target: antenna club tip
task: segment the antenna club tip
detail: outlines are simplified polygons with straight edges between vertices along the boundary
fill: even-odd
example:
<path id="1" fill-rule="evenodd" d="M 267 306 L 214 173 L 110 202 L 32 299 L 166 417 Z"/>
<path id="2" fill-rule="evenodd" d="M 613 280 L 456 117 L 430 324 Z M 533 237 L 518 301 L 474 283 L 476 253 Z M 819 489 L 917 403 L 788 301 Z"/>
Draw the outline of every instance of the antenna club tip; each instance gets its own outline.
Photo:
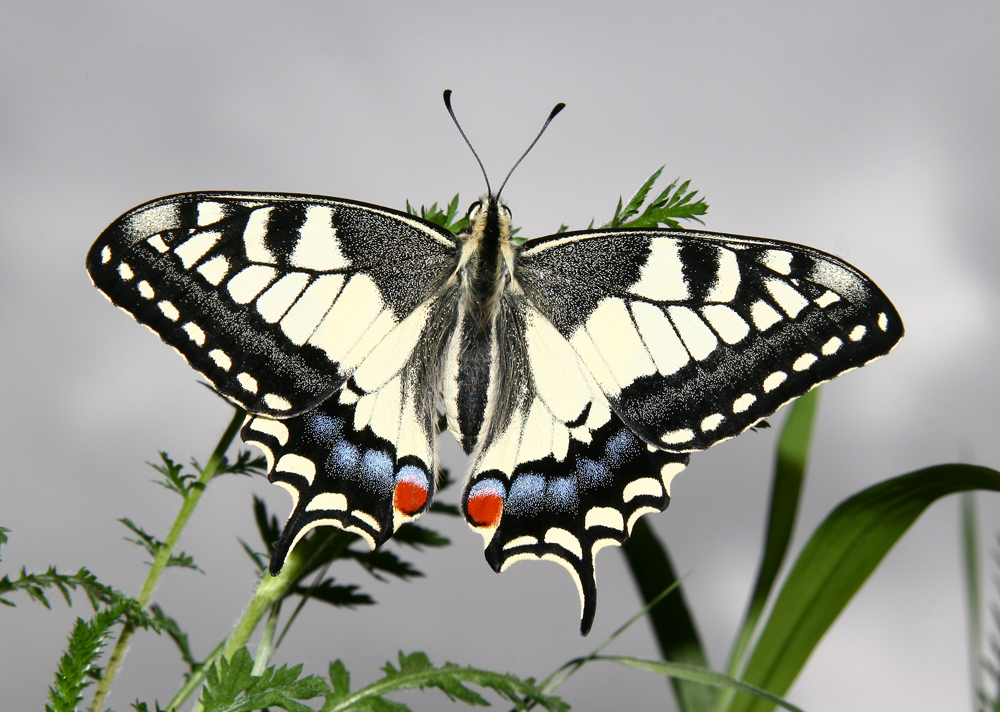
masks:
<path id="1" fill-rule="evenodd" d="M 443 98 L 446 105 L 450 107 L 450 102 L 452 90 L 446 88 L 443 93 Z"/>

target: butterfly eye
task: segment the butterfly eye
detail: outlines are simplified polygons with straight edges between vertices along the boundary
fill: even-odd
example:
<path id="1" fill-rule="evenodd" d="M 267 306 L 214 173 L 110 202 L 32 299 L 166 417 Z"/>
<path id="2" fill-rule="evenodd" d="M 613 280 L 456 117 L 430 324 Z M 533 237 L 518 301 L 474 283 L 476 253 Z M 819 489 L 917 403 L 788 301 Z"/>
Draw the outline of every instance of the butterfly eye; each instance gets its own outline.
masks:
<path id="1" fill-rule="evenodd" d="M 476 201 L 470 205 L 467 215 L 468 219 L 472 222 L 478 216 L 482 209 L 482 201 Z"/>
<path id="2" fill-rule="evenodd" d="M 505 205 L 500 205 L 500 209 L 502 213 L 508 221 L 512 220 L 512 213 L 510 209 Z"/>

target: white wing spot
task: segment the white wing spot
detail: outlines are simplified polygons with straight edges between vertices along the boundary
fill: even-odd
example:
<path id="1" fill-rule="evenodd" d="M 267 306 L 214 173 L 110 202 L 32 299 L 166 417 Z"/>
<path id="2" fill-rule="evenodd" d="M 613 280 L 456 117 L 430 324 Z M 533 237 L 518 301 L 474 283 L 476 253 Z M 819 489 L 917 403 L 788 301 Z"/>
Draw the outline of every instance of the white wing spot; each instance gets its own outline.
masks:
<path id="1" fill-rule="evenodd" d="M 703 432 L 708 432 L 717 428 L 724 420 L 724 416 L 719 413 L 714 413 L 704 418 L 699 426 Z"/>
<path id="2" fill-rule="evenodd" d="M 106 264 L 110 261 L 112 254 L 109 246 L 103 246 L 101 253 L 101 260 L 102 264 Z"/>
<path id="3" fill-rule="evenodd" d="M 623 501 L 628 502 L 637 497 L 644 496 L 652 496 L 657 497 L 662 496 L 663 490 L 660 481 L 648 477 L 644 477 L 632 481 L 624 488 L 623 495 Z"/>
<path id="4" fill-rule="evenodd" d="M 257 431 L 271 435 L 278 440 L 281 445 L 285 445 L 289 438 L 289 432 L 287 427 L 281 422 L 274 419 L 263 417 L 254 417 L 250 423 L 250 428 Z"/>
<path id="5" fill-rule="evenodd" d="M 639 280 L 629 288 L 630 293 L 655 301 L 680 301 L 688 299 L 690 295 L 687 282 L 683 275 L 683 265 L 679 255 L 680 246 L 678 240 L 671 238 L 664 237 L 651 239 L 649 246 L 649 255 L 641 271 Z"/>
<path id="6" fill-rule="evenodd" d="M 733 403 L 732 409 L 734 413 L 743 413 L 749 409 L 757 399 L 755 395 L 749 393 L 745 393 L 735 400 Z"/>
<path id="7" fill-rule="evenodd" d="M 592 507 L 587 513 L 585 519 L 585 528 L 589 529 L 596 526 L 602 526 L 622 531 L 624 531 L 625 525 L 623 516 L 618 510 L 611 507 Z"/>
<path id="8" fill-rule="evenodd" d="M 840 296 L 832 291 L 828 290 L 814 301 L 819 307 L 824 308 L 840 300 Z"/>
<path id="9" fill-rule="evenodd" d="M 819 359 L 813 354 L 809 353 L 805 353 L 798 358 L 793 364 L 792 369 L 798 372 L 807 370 Z"/>
<path id="10" fill-rule="evenodd" d="M 313 461 L 303 456 L 294 453 L 290 453 L 282 456 L 275 465 L 275 471 L 282 472 L 286 472 L 299 475 L 305 478 L 311 486 L 316 475 L 316 467 Z"/>
<path id="11" fill-rule="evenodd" d="M 751 316 L 755 326 L 759 331 L 764 332 L 782 319 L 781 315 L 772 307 L 764 301 L 758 300 L 751 306 Z"/>
<path id="12" fill-rule="evenodd" d="M 134 274 L 132 270 L 128 264 L 124 262 L 121 262 L 118 268 L 118 272 L 122 280 L 127 282 L 133 278 Z"/>
<path id="13" fill-rule="evenodd" d="M 710 302 L 730 302 L 735 298 L 740 282 L 740 274 L 738 262 L 735 253 L 728 249 L 716 248 L 719 260 L 716 276 L 716 281 L 706 296 L 706 300 Z"/>
<path id="14" fill-rule="evenodd" d="M 861 340 L 864 336 L 867 330 L 865 326 L 859 325 L 853 329 L 849 335 L 850 340 L 856 342 Z"/>
<path id="15" fill-rule="evenodd" d="M 503 546 L 503 550 L 506 550 L 523 546 L 533 546 L 539 543 L 536 537 L 528 535 L 524 535 L 511 540 Z"/>
<path id="16" fill-rule="evenodd" d="M 188 322 L 181 327 L 198 346 L 203 346 L 205 342 L 206 338 L 205 332 L 202 329 L 192 322 Z"/>
<path id="17" fill-rule="evenodd" d="M 773 271 L 785 275 L 789 275 L 791 271 L 791 267 L 792 253 L 782 250 L 767 250 L 762 255 L 762 263 L 767 267 Z"/>
<path id="18" fill-rule="evenodd" d="M 189 269 L 201 259 L 218 241 L 221 237 L 221 233 L 214 231 L 204 231 L 196 234 L 174 249 L 174 254 L 180 258 L 184 269 Z"/>
<path id="19" fill-rule="evenodd" d="M 161 235 L 157 234 L 149 238 L 147 241 L 151 246 L 159 252 L 162 253 L 168 252 L 169 248 L 164 242 Z"/>
<path id="20" fill-rule="evenodd" d="M 265 244 L 265 238 L 267 234 L 267 227 L 272 207 L 265 207 L 254 210 L 249 217 L 243 236 L 245 250 L 247 258 L 252 262 L 270 264 L 276 264 L 276 259 Z"/>
<path id="21" fill-rule="evenodd" d="M 776 371 L 763 380 L 763 388 L 765 392 L 771 392 L 780 386 L 787 378 L 787 374 L 782 371 Z"/>
<path id="22" fill-rule="evenodd" d="M 153 299 L 155 296 L 155 292 L 150 284 L 147 281 L 143 280 L 136 285 L 141 296 L 146 299 Z"/>
<path id="23" fill-rule="evenodd" d="M 582 547 L 578 538 L 566 529 L 555 527 L 551 527 L 546 532 L 544 536 L 544 542 L 558 545 L 582 559 L 583 555 Z"/>
<path id="24" fill-rule="evenodd" d="M 198 267 L 197 270 L 206 280 L 214 286 L 218 286 L 228 273 L 229 267 L 228 259 L 222 255 L 218 255 Z"/>
<path id="25" fill-rule="evenodd" d="M 749 334 L 750 327 L 736 312 L 726 305 L 719 304 L 708 306 L 702 309 L 702 314 L 723 340 L 728 344 L 736 344 Z"/>
<path id="26" fill-rule="evenodd" d="M 888 319 L 886 313 L 880 313 L 878 319 L 878 326 L 882 331 L 886 331 L 888 326 Z"/>
<path id="27" fill-rule="evenodd" d="M 239 304 L 246 304 L 251 301 L 267 287 L 278 273 L 274 268 L 258 265 L 250 265 L 237 274 L 229 281 L 227 288 L 234 301 Z"/>
<path id="28" fill-rule="evenodd" d="M 680 444 L 688 442 L 694 438 L 694 432 L 690 429 L 681 429 L 665 432 L 661 437 L 662 441 L 667 444 Z"/>
<path id="29" fill-rule="evenodd" d="M 840 348 L 843 343 L 841 339 L 837 337 L 833 337 L 824 344 L 821 350 L 823 355 L 828 356 L 835 354 Z"/>
<path id="30" fill-rule="evenodd" d="M 224 205 L 216 202 L 202 202 L 197 205 L 197 222 L 199 226 L 205 226 L 210 225 L 221 220 L 225 217 Z"/>
<path id="31" fill-rule="evenodd" d="M 691 356 L 696 360 L 703 360 L 711 354 L 719 343 L 716 336 L 699 316 L 690 308 L 678 306 L 670 306 L 667 311 L 680 337 Z"/>
<path id="32" fill-rule="evenodd" d="M 270 408 L 277 411 L 285 411 L 291 409 L 292 405 L 288 400 L 276 394 L 268 393 L 264 397 L 265 404 Z"/>
<path id="33" fill-rule="evenodd" d="M 179 311 L 170 301 L 164 300 L 158 303 L 158 307 L 165 317 L 172 321 L 177 321 L 179 317 Z"/>
<path id="34" fill-rule="evenodd" d="M 344 270 L 350 267 L 350 263 L 342 253 L 333 223 L 334 211 L 331 207 L 320 205 L 311 205 L 306 210 L 306 218 L 299 230 L 299 238 L 290 259 L 292 265 L 301 269 L 320 271 Z"/>
<path id="35" fill-rule="evenodd" d="M 228 355 L 223 351 L 219 349 L 211 350 L 208 355 L 222 370 L 227 371 L 232 367 L 232 362 Z"/>
<path id="36" fill-rule="evenodd" d="M 323 510 L 337 510 L 346 511 L 348 507 L 348 502 L 346 496 L 341 493 L 324 492 L 315 495 L 306 507 L 306 511 Z"/>
<path id="37" fill-rule="evenodd" d="M 236 377 L 241 386 L 247 391 L 251 393 L 256 393 L 258 389 L 258 384 L 255 378 L 245 372 L 241 372 Z"/>
<path id="38" fill-rule="evenodd" d="M 789 317 L 794 318 L 809 304 L 808 300 L 786 282 L 777 279 L 765 280 L 765 287 L 780 307 Z"/>

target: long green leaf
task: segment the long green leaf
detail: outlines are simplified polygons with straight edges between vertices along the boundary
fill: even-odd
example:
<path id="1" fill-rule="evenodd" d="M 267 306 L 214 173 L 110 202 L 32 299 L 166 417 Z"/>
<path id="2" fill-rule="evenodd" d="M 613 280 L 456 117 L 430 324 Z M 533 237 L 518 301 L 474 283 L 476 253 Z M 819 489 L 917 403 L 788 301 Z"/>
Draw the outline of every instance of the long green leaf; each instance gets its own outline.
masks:
<path id="1" fill-rule="evenodd" d="M 982 632 L 978 540 L 978 531 L 974 493 L 968 492 L 962 495 L 961 532 L 964 576 L 966 593 L 970 676 L 974 700 L 984 700 L 982 652 Z"/>
<path id="2" fill-rule="evenodd" d="M 950 464 L 927 468 L 879 483 L 853 496 L 838 506 L 819 527 L 801 552 L 780 593 L 747 667 L 744 681 L 779 696 L 786 693 L 824 634 L 894 544 L 931 503 L 947 495 L 977 489 L 1000 491 L 1000 471 L 972 465 Z M 769 712 L 775 707 L 772 703 L 742 695 L 733 702 L 732 712 Z"/>
<path id="3" fill-rule="evenodd" d="M 803 712 L 801 709 L 782 699 L 765 691 L 718 672 L 689 665 L 641 659 L 622 656 L 596 656 L 585 660 L 604 660 L 642 669 L 699 684 L 701 686 L 708 686 L 736 690 L 753 695 L 773 705 L 779 705 L 793 712 Z"/>
<path id="4" fill-rule="evenodd" d="M 788 549 L 796 519 L 809 451 L 819 390 L 815 389 L 799 398 L 792 407 L 779 438 L 764 551 L 752 596 L 738 637 L 733 649 L 727 671 L 729 675 L 739 676 L 743 666 L 745 653 L 754 633 Z M 722 710 L 726 707 L 731 695 L 726 699 L 719 698 Z"/>
<path id="5" fill-rule="evenodd" d="M 649 611 L 649 615 L 663 660 L 704 668 L 710 667 L 693 620 L 680 586 Z M 644 600 L 647 604 L 676 582 L 676 576 L 666 550 L 643 518 L 636 522 L 629 539 L 623 547 L 630 569 Z M 717 694 L 715 689 L 680 677 L 670 677 L 681 712 L 692 712 L 712 709 Z"/>

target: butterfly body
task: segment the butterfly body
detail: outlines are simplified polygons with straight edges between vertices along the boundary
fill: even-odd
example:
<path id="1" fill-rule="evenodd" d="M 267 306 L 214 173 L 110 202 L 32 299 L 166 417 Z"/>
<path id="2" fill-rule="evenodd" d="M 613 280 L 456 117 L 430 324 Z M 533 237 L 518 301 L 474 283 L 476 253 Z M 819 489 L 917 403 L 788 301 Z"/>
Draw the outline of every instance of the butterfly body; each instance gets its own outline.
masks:
<path id="1" fill-rule="evenodd" d="M 668 506 L 671 479 L 687 464 L 689 453 L 734 436 L 817 384 L 887 353 L 902 336 L 902 323 L 889 301 L 868 278 L 839 259 L 801 245 L 712 233 L 661 229 L 620 229 L 562 233 L 518 243 L 511 238 L 510 211 L 491 194 L 471 207 L 468 229 L 457 235 L 410 214 L 343 199 L 281 194 L 191 193 L 162 198 L 131 210 L 106 229 L 88 254 L 87 267 L 95 283 L 108 297 L 181 353 L 218 391 L 250 412 L 240 434 L 268 458 L 269 479 L 292 494 L 293 506 L 270 565 L 275 574 L 297 542 L 315 526 L 333 525 L 358 534 L 374 548 L 430 506 L 435 490 L 437 411 L 442 406 L 450 429 L 472 460 L 460 503 L 467 522 L 484 537 L 486 559 L 497 572 L 526 558 L 553 560 L 568 570 L 581 593 L 582 631 L 589 631 L 596 609 L 595 552 L 625 542 L 637 518 Z"/>

